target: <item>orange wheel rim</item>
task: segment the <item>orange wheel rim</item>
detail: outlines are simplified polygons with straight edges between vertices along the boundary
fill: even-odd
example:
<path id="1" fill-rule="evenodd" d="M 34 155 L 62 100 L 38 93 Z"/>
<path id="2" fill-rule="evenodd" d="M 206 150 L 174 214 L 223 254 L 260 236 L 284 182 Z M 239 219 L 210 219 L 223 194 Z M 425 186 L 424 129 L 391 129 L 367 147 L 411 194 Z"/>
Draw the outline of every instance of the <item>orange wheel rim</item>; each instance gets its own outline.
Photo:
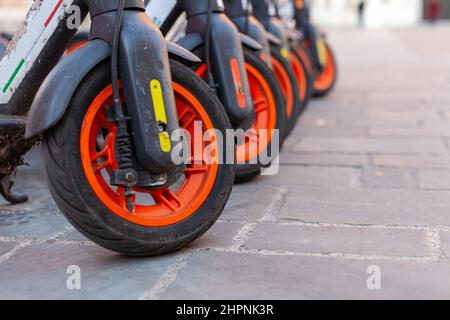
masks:
<path id="1" fill-rule="evenodd" d="M 296 78 L 297 82 L 299 86 L 299 96 L 302 102 L 304 102 L 306 98 L 307 92 L 307 78 L 301 62 L 297 57 L 295 54 L 291 54 L 291 61 L 293 68 L 294 74 Z"/>
<path id="2" fill-rule="evenodd" d="M 322 73 L 317 76 L 314 86 L 316 90 L 318 90 L 323 91 L 328 89 L 333 83 L 335 75 L 335 64 L 334 59 L 331 52 L 329 48 L 327 46 L 326 54 L 327 58 L 327 62 L 323 68 L 323 69 Z"/>
<path id="3" fill-rule="evenodd" d="M 286 101 L 286 114 L 288 119 L 290 119 L 293 113 L 294 104 L 293 91 L 294 91 L 288 74 L 281 62 L 274 58 L 272 58 L 272 62 L 274 69 L 275 74 L 278 80 L 282 90 L 284 96 Z"/>
<path id="4" fill-rule="evenodd" d="M 203 162 L 197 161 L 187 166 L 183 176 L 176 186 L 157 191 L 135 188 L 136 195 L 133 200 L 135 204 L 134 212 L 129 212 L 125 206 L 125 199 L 122 188 L 116 188 L 109 185 L 109 173 L 118 167 L 115 157 L 115 146 L 116 128 L 115 124 L 107 119 L 106 114 L 107 108 L 112 105 L 112 86 L 107 86 L 93 101 L 88 109 L 83 122 L 80 139 L 80 150 L 83 169 L 90 186 L 100 201 L 113 213 L 132 223 L 150 227 L 161 227 L 175 224 L 193 215 L 207 199 L 213 187 L 218 171 L 218 159 L 209 159 Z M 200 120 L 204 131 L 208 130 L 210 141 L 208 148 L 212 150 L 217 150 L 217 140 L 213 132 L 214 127 L 207 113 L 195 97 L 180 85 L 173 83 L 176 101 L 177 110 L 179 117 L 180 127 L 186 130 L 194 137 L 195 123 Z M 191 147 L 198 142 L 191 138 Z M 208 146 L 202 141 L 203 147 Z M 210 152 L 214 158 L 214 152 Z"/>
<path id="5" fill-rule="evenodd" d="M 82 41 L 75 43 L 75 44 L 67 49 L 66 53 L 67 55 L 72 53 L 78 49 L 84 46 L 89 42 L 87 41 Z"/>
<path id="6" fill-rule="evenodd" d="M 302 48 L 297 48 L 296 52 L 298 53 L 304 63 L 307 70 L 308 74 L 312 75 L 313 73 L 313 69 L 312 64 L 308 55 Z"/>
<path id="7" fill-rule="evenodd" d="M 250 88 L 251 94 L 255 108 L 255 120 L 250 129 L 249 133 L 244 142 L 236 146 L 236 159 L 237 163 L 241 163 L 248 162 L 259 157 L 267 148 L 271 141 L 273 136 L 273 130 L 276 130 L 277 114 L 276 105 L 272 90 L 262 74 L 247 62 L 245 65 Z M 206 73 L 206 66 L 202 65 L 197 71 L 197 74 L 201 77 L 205 77 Z M 267 134 L 260 134 L 266 130 Z"/>

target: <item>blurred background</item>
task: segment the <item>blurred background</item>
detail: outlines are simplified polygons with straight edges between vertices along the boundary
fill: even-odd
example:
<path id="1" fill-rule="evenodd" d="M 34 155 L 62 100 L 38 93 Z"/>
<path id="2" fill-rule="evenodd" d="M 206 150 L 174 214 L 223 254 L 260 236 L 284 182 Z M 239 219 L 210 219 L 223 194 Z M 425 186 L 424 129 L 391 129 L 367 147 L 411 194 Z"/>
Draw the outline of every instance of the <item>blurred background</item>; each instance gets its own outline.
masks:
<path id="1" fill-rule="evenodd" d="M 311 0 L 313 18 L 324 26 L 343 27 L 362 26 L 361 21 L 363 17 L 363 26 L 369 28 L 396 27 L 404 27 L 416 25 L 426 21 L 436 22 L 440 20 L 446 20 L 450 19 L 450 0 L 340 0 Z M 34 0 L 0 0 L 0 26 L 2 30 L 11 31 L 17 27 L 17 24 L 21 19 Z"/>

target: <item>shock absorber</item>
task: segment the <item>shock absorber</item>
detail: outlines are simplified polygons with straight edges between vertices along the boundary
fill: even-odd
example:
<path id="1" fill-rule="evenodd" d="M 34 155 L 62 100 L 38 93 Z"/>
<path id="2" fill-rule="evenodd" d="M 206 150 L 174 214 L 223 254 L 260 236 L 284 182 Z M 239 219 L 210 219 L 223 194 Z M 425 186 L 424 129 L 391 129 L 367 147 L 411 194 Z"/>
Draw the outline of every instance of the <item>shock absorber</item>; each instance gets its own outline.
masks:
<path id="1" fill-rule="evenodd" d="M 130 132 L 129 134 L 127 122 L 128 118 L 125 116 L 120 94 L 118 74 L 118 63 L 119 41 L 125 2 L 125 0 L 120 0 L 116 18 L 112 50 L 111 65 L 113 96 L 115 121 L 117 126 L 117 134 L 116 138 L 117 154 L 119 170 L 112 171 L 110 184 L 124 188 L 124 194 L 126 201 L 126 207 L 131 213 L 134 209 L 133 197 L 135 196 L 133 189 L 138 180 L 138 174 L 133 168 L 133 151 Z"/>

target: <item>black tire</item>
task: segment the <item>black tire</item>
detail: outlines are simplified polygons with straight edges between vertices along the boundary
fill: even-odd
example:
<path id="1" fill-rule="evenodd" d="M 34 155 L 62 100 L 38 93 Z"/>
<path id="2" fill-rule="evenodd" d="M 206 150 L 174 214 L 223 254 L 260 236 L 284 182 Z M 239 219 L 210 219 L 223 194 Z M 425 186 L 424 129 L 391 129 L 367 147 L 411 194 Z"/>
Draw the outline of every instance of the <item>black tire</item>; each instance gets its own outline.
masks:
<path id="1" fill-rule="evenodd" d="M 314 84 L 312 75 L 308 71 L 305 63 L 302 58 L 294 48 L 291 50 L 291 54 L 293 54 L 298 60 L 301 64 L 302 70 L 305 75 L 306 79 L 306 88 L 305 97 L 303 101 L 301 101 L 303 107 L 301 111 L 301 113 L 305 111 L 308 106 L 311 97 L 313 93 L 313 86 Z"/>
<path id="2" fill-rule="evenodd" d="M 277 112 L 277 118 L 276 127 L 280 133 L 280 137 L 279 146 L 281 147 L 284 140 L 286 127 L 286 118 L 285 101 L 281 89 L 274 73 L 254 52 L 248 49 L 244 48 L 244 55 L 245 61 L 257 70 L 264 78 L 270 87 L 275 101 Z M 240 164 L 236 166 L 236 176 L 235 183 L 239 184 L 247 182 L 260 175 L 261 173 L 261 166 L 246 164 Z M 278 156 L 272 154 L 271 157 Z M 272 144 L 267 147 L 270 149 Z"/>
<path id="3" fill-rule="evenodd" d="M 50 189 L 58 206 L 70 222 L 83 234 L 96 243 L 106 248 L 123 254 L 135 256 L 153 256 L 173 252 L 185 246 L 202 235 L 213 225 L 220 215 L 230 195 L 234 180 L 234 165 L 219 165 L 217 176 L 209 196 L 199 209 L 192 215 L 178 223 L 162 227 L 148 227 L 130 222 L 111 212 L 100 200 L 89 185 L 81 163 L 80 154 L 80 132 L 86 111 L 95 97 L 110 84 L 110 62 L 106 61 L 94 69 L 83 81 L 72 98 L 70 106 L 63 119 L 54 127 L 45 134 L 43 148 Z M 176 61 L 171 61 L 171 67 L 174 81 L 182 86 L 195 96 L 207 112 L 215 128 L 220 130 L 225 137 L 225 130 L 231 127 L 222 106 L 209 87 L 190 70 Z"/>
<path id="4" fill-rule="evenodd" d="M 291 85 L 293 90 L 292 94 L 293 106 L 292 112 L 290 117 L 286 116 L 286 124 L 285 137 L 289 136 L 293 129 L 294 129 L 300 115 L 303 109 L 302 103 L 298 94 L 299 88 L 295 75 L 289 62 L 282 56 L 280 46 L 271 46 L 271 52 L 272 58 L 279 62 L 288 76 Z"/>
<path id="5" fill-rule="evenodd" d="M 333 50 L 328 43 L 325 43 L 326 47 L 329 52 L 329 57 L 331 57 L 334 68 L 334 75 L 333 79 L 331 83 L 326 89 L 322 89 L 320 90 L 316 88 L 314 88 L 313 96 L 319 98 L 324 97 L 330 93 L 334 88 L 336 84 L 338 76 L 338 67 L 336 58 Z"/>
<path id="6" fill-rule="evenodd" d="M 285 136 L 286 122 L 285 101 L 280 87 L 276 77 L 272 70 L 250 49 L 245 48 L 243 49 L 245 61 L 259 72 L 267 82 L 271 90 L 276 106 L 277 117 L 276 118 L 276 129 L 278 129 L 280 133 L 280 137 L 281 141 L 279 143 L 280 149 Z M 244 183 L 260 175 L 261 171 L 264 166 L 260 164 L 236 164 L 236 174 L 235 183 L 237 184 Z M 193 51 L 198 56 L 204 61 L 204 50 L 202 46 Z M 272 145 L 270 143 L 268 149 L 269 151 Z M 272 158 L 278 155 L 271 154 Z"/>

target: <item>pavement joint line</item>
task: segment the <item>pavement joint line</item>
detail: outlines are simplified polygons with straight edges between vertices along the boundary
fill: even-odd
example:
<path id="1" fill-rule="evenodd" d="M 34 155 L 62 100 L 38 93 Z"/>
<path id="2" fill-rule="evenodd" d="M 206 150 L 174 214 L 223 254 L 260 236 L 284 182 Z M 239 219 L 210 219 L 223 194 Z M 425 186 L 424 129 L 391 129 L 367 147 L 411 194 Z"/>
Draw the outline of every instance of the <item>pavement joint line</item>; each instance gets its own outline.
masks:
<path id="1" fill-rule="evenodd" d="M 286 202 L 286 198 L 290 192 L 290 191 L 289 187 L 285 186 L 278 188 L 278 192 L 275 195 L 273 199 L 265 211 L 263 216 L 260 221 L 275 221 L 277 220 L 276 215 L 282 208 Z"/>
<path id="2" fill-rule="evenodd" d="M 187 264 L 190 253 L 185 248 L 177 258 L 175 262 L 168 267 L 166 271 L 157 281 L 154 285 L 142 294 L 139 300 L 160 300 L 161 296 L 170 285 L 174 283 L 179 273 Z"/>
<path id="3" fill-rule="evenodd" d="M 0 242 L 9 243 L 13 242 L 17 242 L 18 243 L 23 242 L 23 239 L 13 238 L 15 237 L 0 236 Z"/>
<path id="4" fill-rule="evenodd" d="M 280 160 L 281 166 L 284 167 L 297 167 L 312 168 L 316 167 L 317 168 L 353 168 L 358 169 L 363 168 L 364 165 L 353 165 L 347 164 L 349 165 L 343 164 L 316 164 L 310 163 L 312 164 L 302 163 L 283 163 L 283 160 Z"/>
<path id="5" fill-rule="evenodd" d="M 336 252 L 301 252 L 276 250 L 254 249 L 243 248 L 239 250 L 232 250 L 225 248 L 202 248 L 197 250 L 198 251 L 213 252 L 249 255 L 270 256 L 291 256 L 312 257 L 335 258 L 349 260 L 372 261 L 382 261 L 405 262 L 425 263 L 434 262 L 442 262 L 449 263 L 450 259 L 436 261 L 433 257 L 419 257 L 397 256 L 375 255 L 367 255 Z"/>
<path id="6" fill-rule="evenodd" d="M 407 168 L 403 169 L 406 170 L 406 175 L 409 181 L 412 190 L 421 190 L 423 189 L 420 185 L 419 170 L 417 169 L 405 169 Z"/>
<path id="7" fill-rule="evenodd" d="M 242 227 L 233 238 L 232 242 L 232 246 L 228 249 L 231 251 L 239 251 L 247 242 L 251 234 L 254 229 L 258 224 L 257 222 L 251 222 L 243 225 Z"/>
<path id="8" fill-rule="evenodd" d="M 336 223 L 307 222 L 303 221 L 293 220 L 280 220 L 274 223 L 265 222 L 260 224 L 270 224 L 288 226 L 297 226 L 314 227 L 318 228 L 322 227 L 343 228 L 353 229 L 351 228 L 359 229 L 363 229 L 386 230 L 409 230 L 424 231 L 428 231 L 433 228 L 440 228 L 442 227 L 414 226 L 390 225 L 360 225 L 356 224 Z"/>
<path id="9" fill-rule="evenodd" d="M 235 251 L 239 251 L 244 247 L 248 240 L 252 232 L 259 222 L 260 221 L 276 221 L 275 215 L 281 208 L 284 204 L 286 196 L 288 195 L 290 191 L 288 187 L 279 187 L 275 195 L 265 211 L 263 217 L 259 221 L 249 222 L 244 224 L 233 238 L 232 245 L 229 250 Z"/>
<path id="10" fill-rule="evenodd" d="M 431 250 L 432 257 L 434 261 L 441 261 L 446 259 L 446 257 L 443 249 L 442 248 L 442 237 L 441 230 L 438 228 L 429 228 L 427 231 L 427 241 L 429 246 Z"/>
<path id="11" fill-rule="evenodd" d="M 24 248 L 28 247 L 35 244 L 43 244 L 50 241 L 55 241 L 66 234 L 69 231 L 73 230 L 73 227 L 68 227 L 63 230 L 47 238 L 33 239 L 17 239 L 18 245 L 16 245 L 13 249 L 6 253 L 0 256 L 0 264 L 4 262 L 9 260 L 12 257 L 17 254 L 17 252 Z"/>
<path id="12" fill-rule="evenodd" d="M 428 231 L 431 229 L 438 229 L 442 231 L 450 232 L 450 226 L 439 225 L 435 226 L 394 225 L 360 224 L 336 223 L 327 223 L 306 221 L 289 219 L 279 219 L 275 221 L 254 220 L 250 221 L 244 221 L 236 219 L 222 219 L 218 222 L 225 223 L 234 223 L 243 225 L 251 223 L 255 223 L 258 225 L 270 225 L 293 226 L 318 227 L 350 228 L 370 229 L 381 230 L 405 230 Z"/>
<path id="13" fill-rule="evenodd" d="M 363 171 L 362 167 L 361 169 L 356 169 L 352 170 L 351 176 L 350 187 L 352 189 L 361 189 L 361 183 Z"/>
<path id="14" fill-rule="evenodd" d="M 320 154 L 337 155 L 357 155 L 370 154 L 374 156 L 427 156 L 442 157 L 449 156 L 449 152 L 442 153 L 440 152 L 382 152 L 376 152 L 370 151 L 372 152 L 362 151 L 337 151 L 333 150 L 327 151 L 324 150 L 320 151 L 310 151 L 308 152 L 304 150 L 294 151 L 290 153 L 296 154 L 300 154 L 307 153 L 311 155 L 315 154 L 320 155 Z M 450 147 L 446 147 L 447 151 L 450 150 Z M 414 140 L 412 139 L 401 139 L 404 140 Z M 436 140 L 441 141 L 440 138 Z"/>
<path id="15" fill-rule="evenodd" d="M 9 259 L 17 254 L 17 252 L 26 247 L 30 246 L 33 243 L 30 241 L 23 241 L 14 247 L 13 249 L 6 253 L 0 256 L 0 264 L 9 260 Z"/>
<path id="16" fill-rule="evenodd" d="M 97 246 L 95 243 L 89 240 L 82 241 L 68 240 L 56 240 L 56 242 L 57 244 L 68 245 L 88 246 Z"/>

